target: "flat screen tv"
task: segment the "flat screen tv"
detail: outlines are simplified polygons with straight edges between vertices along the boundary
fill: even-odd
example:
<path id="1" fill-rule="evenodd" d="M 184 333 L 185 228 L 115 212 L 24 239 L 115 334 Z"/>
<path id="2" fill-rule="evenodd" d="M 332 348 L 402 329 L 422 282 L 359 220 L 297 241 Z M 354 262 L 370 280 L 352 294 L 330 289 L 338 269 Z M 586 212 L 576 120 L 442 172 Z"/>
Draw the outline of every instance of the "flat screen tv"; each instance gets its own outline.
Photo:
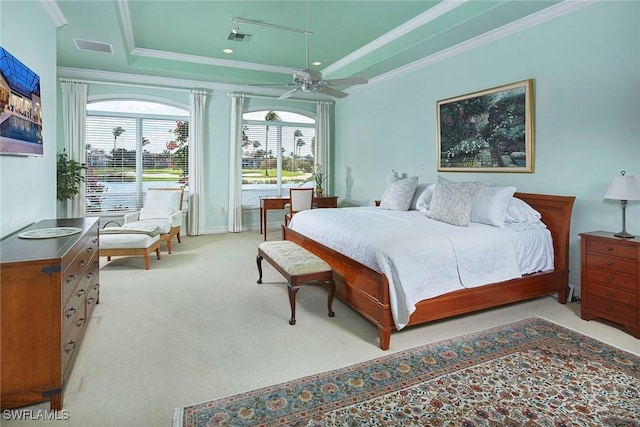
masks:
<path id="1" fill-rule="evenodd" d="M 23 63 L 10 54 L 7 50 L 0 46 L 0 154 L 8 155 L 39 156 L 43 155 L 42 118 L 40 87 L 40 77 Z"/>

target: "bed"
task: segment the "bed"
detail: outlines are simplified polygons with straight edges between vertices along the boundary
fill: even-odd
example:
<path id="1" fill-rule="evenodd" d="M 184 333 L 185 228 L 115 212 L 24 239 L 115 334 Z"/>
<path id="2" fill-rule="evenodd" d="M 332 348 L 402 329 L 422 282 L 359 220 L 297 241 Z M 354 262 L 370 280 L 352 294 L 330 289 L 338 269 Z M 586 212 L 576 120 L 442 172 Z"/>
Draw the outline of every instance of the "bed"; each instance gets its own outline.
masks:
<path id="1" fill-rule="evenodd" d="M 541 214 L 542 220 L 551 234 L 553 251 L 553 267 L 549 270 L 524 275 L 518 278 L 472 287 L 459 289 L 417 302 L 414 310 L 409 316 L 406 326 L 411 326 L 532 298 L 557 292 L 557 298 L 560 303 L 566 303 L 568 287 L 569 262 L 568 255 L 571 211 L 575 197 L 524 193 L 515 193 L 513 196 L 524 201 Z M 379 344 L 382 350 L 389 349 L 391 333 L 396 327 L 392 310 L 389 281 L 386 275 L 363 264 L 288 227 L 283 227 L 283 239 L 292 241 L 321 257 L 332 266 L 336 288 L 336 296 L 371 322 L 378 328 Z"/>

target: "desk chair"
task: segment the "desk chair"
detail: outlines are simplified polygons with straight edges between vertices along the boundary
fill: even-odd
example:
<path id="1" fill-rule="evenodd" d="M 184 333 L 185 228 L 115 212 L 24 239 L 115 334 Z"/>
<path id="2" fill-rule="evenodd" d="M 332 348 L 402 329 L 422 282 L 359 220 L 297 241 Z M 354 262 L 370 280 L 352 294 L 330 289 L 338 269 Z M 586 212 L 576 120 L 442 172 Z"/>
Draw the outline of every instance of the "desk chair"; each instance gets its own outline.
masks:
<path id="1" fill-rule="evenodd" d="M 289 211 L 285 215 L 285 226 L 287 226 L 289 222 L 295 213 L 305 210 L 312 209 L 313 197 L 314 188 L 290 188 L 290 202 Z"/>

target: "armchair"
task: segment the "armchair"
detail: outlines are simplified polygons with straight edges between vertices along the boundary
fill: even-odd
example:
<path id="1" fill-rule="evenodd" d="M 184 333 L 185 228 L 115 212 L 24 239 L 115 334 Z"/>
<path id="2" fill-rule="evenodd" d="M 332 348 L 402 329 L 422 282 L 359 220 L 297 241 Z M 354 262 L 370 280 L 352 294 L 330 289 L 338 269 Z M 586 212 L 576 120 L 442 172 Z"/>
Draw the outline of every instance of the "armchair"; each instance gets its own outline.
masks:
<path id="1" fill-rule="evenodd" d="M 170 255 L 172 251 L 171 241 L 176 236 L 179 243 L 181 243 L 180 230 L 182 222 L 182 212 L 183 188 L 149 188 L 147 191 L 143 208 L 138 212 L 129 213 L 124 215 L 124 224 L 122 228 L 126 228 L 135 229 L 140 226 L 157 226 L 160 230 L 160 240 L 165 241 L 167 246 L 167 251 Z"/>

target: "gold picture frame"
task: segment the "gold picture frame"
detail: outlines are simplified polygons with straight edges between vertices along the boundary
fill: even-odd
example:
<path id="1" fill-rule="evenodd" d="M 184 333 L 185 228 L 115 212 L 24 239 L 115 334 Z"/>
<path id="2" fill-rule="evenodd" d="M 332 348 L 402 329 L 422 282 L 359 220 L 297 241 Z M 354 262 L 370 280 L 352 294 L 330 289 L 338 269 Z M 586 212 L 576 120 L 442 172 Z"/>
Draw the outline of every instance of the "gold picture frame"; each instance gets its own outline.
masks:
<path id="1" fill-rule="evenodd" d="M 516 172 L 533 173 L 534 167 L 533 79 L 521 81 L 438 101 L 436 106 L 437 140 L 437 170 L 443 172 Z"/>

